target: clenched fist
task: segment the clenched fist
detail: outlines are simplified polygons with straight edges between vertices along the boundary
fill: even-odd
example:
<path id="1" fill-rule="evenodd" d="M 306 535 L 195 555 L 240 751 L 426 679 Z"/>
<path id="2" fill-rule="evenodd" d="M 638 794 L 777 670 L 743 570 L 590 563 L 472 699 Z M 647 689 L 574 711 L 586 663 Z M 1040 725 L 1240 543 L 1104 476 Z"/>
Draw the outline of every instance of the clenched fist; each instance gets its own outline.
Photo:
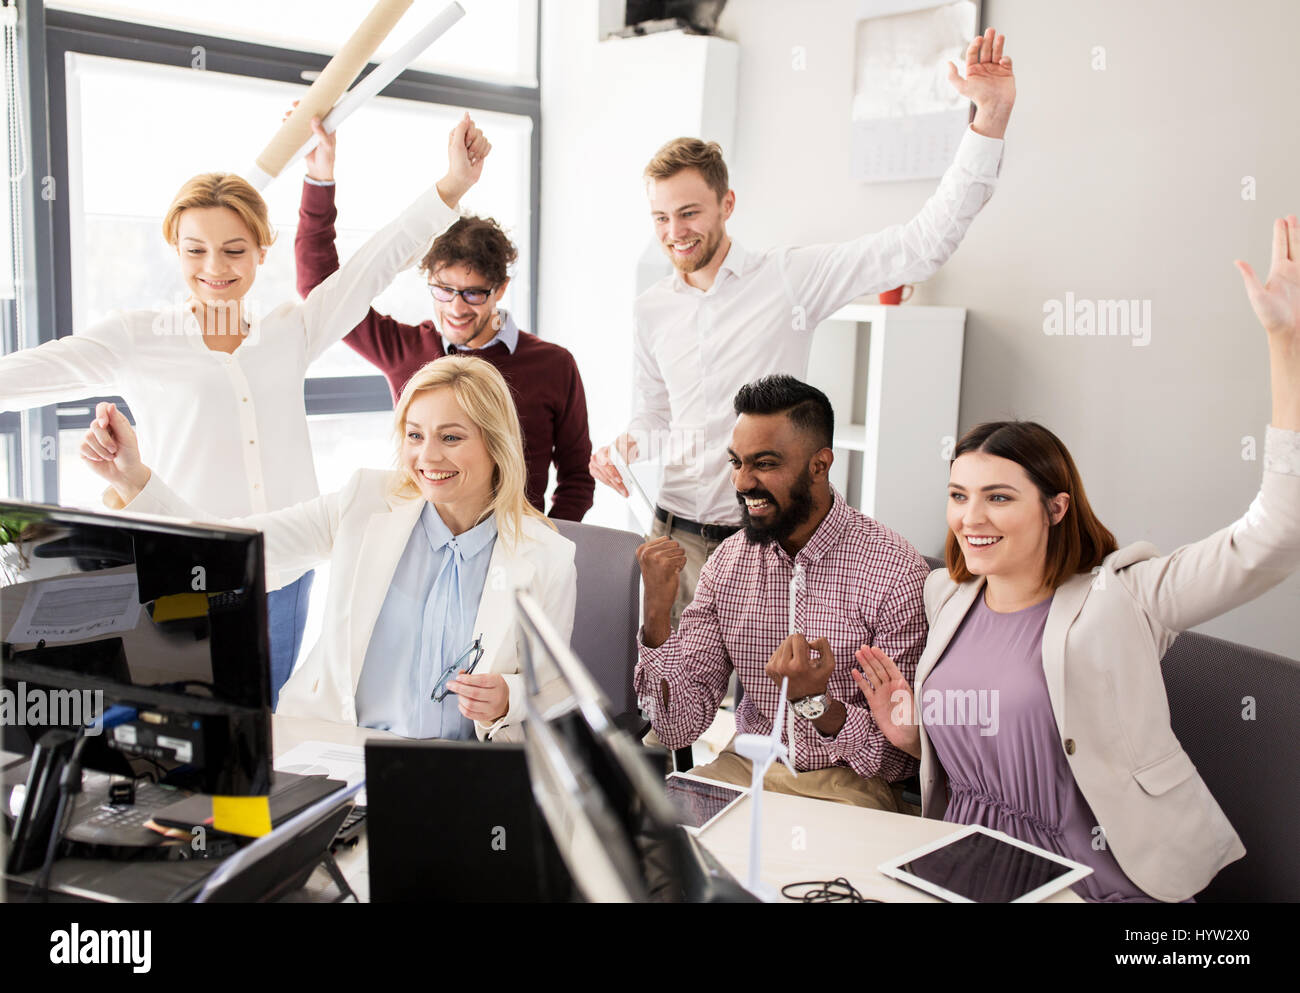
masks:
<path id="1" fill-rule="evenodd" d="M 671 629 L 671 610 L 677 596 L 680 574 L 686 563 L 686 553 L 680 545 L 667 536 L 661 536 L 642 544 L 637 551 L 637 559 L 642 573 L 644 586 L 644 637 L 648 647 L 659 647 L 669 636 Z"/>

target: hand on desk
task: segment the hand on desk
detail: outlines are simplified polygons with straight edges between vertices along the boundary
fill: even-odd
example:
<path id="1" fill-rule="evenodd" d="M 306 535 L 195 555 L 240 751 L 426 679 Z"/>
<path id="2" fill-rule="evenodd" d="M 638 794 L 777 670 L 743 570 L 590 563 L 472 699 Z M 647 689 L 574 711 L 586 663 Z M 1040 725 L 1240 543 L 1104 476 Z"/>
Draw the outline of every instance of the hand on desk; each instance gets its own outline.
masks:
<path id="1" fill-rule="evenodd" d="M 467 718 L 485 723 L 491 723 L 505 716 L 509 708 L 509 689 L 503 677 L 498 674 L 470 674 L 462 671 L 446 685 L 449 691 L 459 696 L 459 712 Z"/>

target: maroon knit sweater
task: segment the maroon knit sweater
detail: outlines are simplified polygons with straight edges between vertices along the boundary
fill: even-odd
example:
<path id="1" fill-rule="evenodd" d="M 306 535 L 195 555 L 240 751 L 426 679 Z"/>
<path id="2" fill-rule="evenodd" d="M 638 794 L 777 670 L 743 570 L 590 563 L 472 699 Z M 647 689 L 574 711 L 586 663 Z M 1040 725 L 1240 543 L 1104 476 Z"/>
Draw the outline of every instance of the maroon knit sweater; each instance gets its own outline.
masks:
<path id="1" fill-rule="evenodd" d="M 573 357 L 565 348 L 522 331 L 513 355 L 502 342 L 472 354 L 495 364 L 511 389 L 521 423 L 527 467 L 527 499 L 543 512 L 550 465 L 554 461 L 558 475 L 549 516 L 578 522 L 593 504 L 595 484 L 588 467 L 592 450 L 583 384 Z M 432 319 L 415 326 L 401 323 L 372 309 L 343 341 L 384 373 L 395 400 L 412 374 L 429 361 L 445 356 L 441 335 Z M 319 186 L 304 182 L 295 245 L 298 290 L 303 297 L 339 267 L 335 241 L 334 186 Z"/>

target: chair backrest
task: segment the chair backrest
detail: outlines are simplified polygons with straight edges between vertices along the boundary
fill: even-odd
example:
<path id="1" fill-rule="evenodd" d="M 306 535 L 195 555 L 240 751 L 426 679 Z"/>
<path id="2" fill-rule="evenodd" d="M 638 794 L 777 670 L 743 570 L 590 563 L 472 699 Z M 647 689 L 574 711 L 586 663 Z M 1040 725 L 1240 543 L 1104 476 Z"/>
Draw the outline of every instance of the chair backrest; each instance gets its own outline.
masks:
<path id="1" fill-rule="evenodd" d="M 1215 798 L 1242 839 L 1247 855 L 1224 869 L 1196 899 L 1202 902 L 1300 902 L 1300 862 L 1295 853 L 1295 825 L 1300 815 L 1300 764 L 1296 760 L 1295 728 L 1300 725 L 1300 662 L 1195 632 L 1181 633 L 1161 661 L 1174 731 Z"/>
<path id="2" fill-rule="evenodd" d="M 640 608 L 640 572 L 635 553 L 644 539 L 635 533 L 557 519 L 558 531 L 576 545 L 577 600 L 571 646 L 610 701 L 615 714 L 636 711 L 637 700 L 633 685 L 633 673 L 636 663 Z"/>

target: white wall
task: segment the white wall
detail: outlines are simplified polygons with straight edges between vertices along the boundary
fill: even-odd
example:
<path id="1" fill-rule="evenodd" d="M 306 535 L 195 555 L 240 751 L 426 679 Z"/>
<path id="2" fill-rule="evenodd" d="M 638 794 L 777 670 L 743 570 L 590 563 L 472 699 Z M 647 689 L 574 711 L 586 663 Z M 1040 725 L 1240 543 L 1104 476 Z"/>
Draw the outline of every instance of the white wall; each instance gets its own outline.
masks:
<path id="1" fill-rule="evenodd" d="M 1261 443 L 1269 412 L 1265 344 L 1231 263 L 1238 256 L 1267 268 L 1270 218 L 1300 209 L 1295 101 L 1300 78 L 1292 47 L 1300 32 L 1300 5 L 1289 0 L 1244 0 L 1228 9 L 1218 0 L 1089 0 L 985 0 L 984 21 L 1006 33 L 1020 88 L 999 191 L 950 263 L 917 293 L 916 302 L 969 307 L 960 427 L 1007 415 L 1041 420 L 1061 436 L 1076 457 L 1095 510 L 1123 543 L 1146 538 L 1166 550 L 1206 535 L 1242 514 L 1258 486 L 1261 462 L 1242 460 L 1244 436 Z M 731 233 L 753 246 L 843 239 L 909 218 L 934 183 L 859 185 L 848 177 L 855 0 L 803 0 L 797 5 L 771 0 L 730 0 L 719 31 L 740 44 L 740 80 L 734 146 L 727 151 L 738 202 Z M 627 415 L 630 269 L 649 232 L 638 176 L 648 152 L 624 146 L 641 127 L 582 83 L 596 35 L 595 0 L 546 0 L 544 5 L 541 332 L 574 349 L 587 382 L 595 440 L 606 441 Z M 1071 291 L 1079 298 L 1151 300 L 1152 343 L 1139 349 L 1127 338 L 1048 337 L 1042 332 L 1044 303 Z M 1206 626 L 1204 631 L 1300 658 L 1300 576 Z M 596 308 L 576 298 L 595 282 L 609 285 Z M 1258 199 L 1242 200 L 1242 180 L 1254 176 Z M 1094 47 L 1105 47 L 1106 69 L 1093 70 Z M 805 70 L 793 68 L 801 45 Z"/>

